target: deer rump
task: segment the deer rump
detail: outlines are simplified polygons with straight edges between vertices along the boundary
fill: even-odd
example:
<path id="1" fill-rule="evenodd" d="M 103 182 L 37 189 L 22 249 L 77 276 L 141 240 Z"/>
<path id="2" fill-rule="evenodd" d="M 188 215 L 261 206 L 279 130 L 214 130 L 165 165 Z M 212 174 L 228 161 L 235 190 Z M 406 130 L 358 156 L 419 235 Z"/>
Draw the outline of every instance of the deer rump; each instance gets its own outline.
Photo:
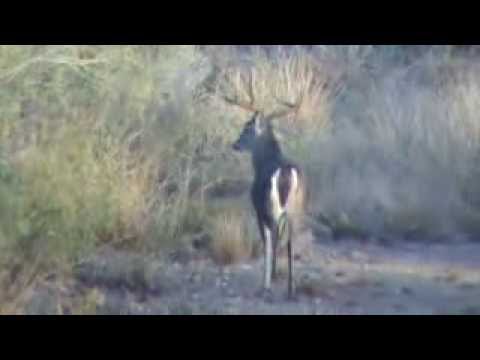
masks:
<path id="1" fill-rule="evenodd" d="M 272 231 L 276 231 L 278 244 L 276 244 L 279 248 L 283 248 L 287 243 L 291 232 L 292 222 L 295 218 L 301 201 L 301 185 L 300 187 L 301 175 L 300 170 L 294 165 L 288 164 L 276 168 L 268 178 L 268 181 L 264 184 L 264 188 L 262 192 L 264 196 L 262 203 L 266 205 L 262 209 L 264 213 L 262 217 L 268 219 L 267 222 Z"/>

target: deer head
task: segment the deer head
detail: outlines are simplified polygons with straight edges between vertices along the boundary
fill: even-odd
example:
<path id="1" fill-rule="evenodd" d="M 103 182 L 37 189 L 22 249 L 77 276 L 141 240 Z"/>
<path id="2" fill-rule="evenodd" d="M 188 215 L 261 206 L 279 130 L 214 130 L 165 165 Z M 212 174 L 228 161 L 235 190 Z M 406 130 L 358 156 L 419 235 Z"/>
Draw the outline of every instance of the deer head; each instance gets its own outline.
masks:
<path id="1" fill-rule="evenodd" d="M 290 103 L 279 99 L 275 97 L 275 100 L 282 105 L 283 105 L 284 109 L 279 109 L 268 113 L 256 106 L 253 85 L 252 73 L 250 73 L 247 81 L 243 78 L 243 85 L 246 89 L 248 100 L 241 99 L 237 96 L 235 97 L 231 97 L 224 95 L 220 95 L 225 102 L 243 109 L 250 112 L 253 112 L 253 116 L 246 122 L 238 140 L 234 142 L 233 147 L 234 150 L 239 151 L 251 150 L 256 139 L 265 134 L 272 134 L 273 137 L 271 120 L 285 116 L 293 112 L 297 113 L 298 112 L 302 102 L 303 96 L 295 103 Z"/>
<path id="2" fill-rule="evenodd" d="M 267 131 L 271 131 L 271 125 L 269 121 L 266 121 L 262 114 L 258 111 L 256 111 L 253 116 L 245 125 L 239 137 L 232 146 L 234 150 L 239 151 L 245 151 L 252 150 L 254 146 L 256 140 L 261 136 Z"/>

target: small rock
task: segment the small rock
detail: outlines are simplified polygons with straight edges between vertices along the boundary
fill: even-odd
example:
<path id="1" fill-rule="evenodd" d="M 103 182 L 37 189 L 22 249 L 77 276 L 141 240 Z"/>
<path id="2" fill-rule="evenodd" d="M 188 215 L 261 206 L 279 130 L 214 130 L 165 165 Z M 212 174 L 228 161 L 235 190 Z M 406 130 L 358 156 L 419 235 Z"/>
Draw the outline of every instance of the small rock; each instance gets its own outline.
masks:
<path id="1" fill-rule="evenodd" d="M 446 282 L 454 282 L 458 281 L 459 277 L 459 276 L 456 272 L 452 271 L 451 271 L 449 272 L 448 272 L 444 279 L 445 279 Z"/>
<path id="2" fill-rule="evenodd" d="M 232 289 L 227 289 L 226 294 L 227 297 L 234 298 L 236 297 L 236 292 Z"/>
<path id="3" fill-rule="evenodd" d="M 474 290 L 477 286 L 475 284 L 467 282 L 463 283 L 458 285 L 459 289 L 464 290 Z"/>
<path id="4" fill-rule="evenodd" d="M 360 261 L 365 261 L 369 258 L 363 253 L 355 250 L 351 253 L 351 257 L 353 260 Z"/>
<path id="5" fill-rule="evenodd" d="M 317 223 L 312 226 L 312 231 L 316 242 L 321 242 L 330 240 L 333 238 L 333 234 L 332 230 L 328 227 L 319 223 Z"/>
<path id="6" fill-rule="evenodd" d="M 200 273 L 195 273 L 191 275 L 189 281 L 193 284 L 197 284 L 201 283 L 202 278 Z"/>
<path id="7" fill-rule="evenodd" d="M 372 297 L 375 298 L 385 297 L 387 295 L 385 291 L 381 291 L 375 290 L 377 291 L 373 291 L 371 294 Z"/>
<path id="8" fill-rule="evenodd" d="M 248 264 L 242 264 L 244 265 L 240 265 L 239 269 L 245 271 L 253 270 L 251 269 L 253 268 L 252 265 Z"/>
<path id="9" fill-rule="evenodd" d="M 405 286 L 401 288 L 401 293 L 405 295 L 409 295 L 410 296 L 414 294 L 413 290 L 411 288 L 407 287 L 405 287 Z"/>
<path id="10" fill-rule="evenodd" d="M 210 241 L 211 240 L 208 234 L 202 233 L 204 234 L 200 234 L 194 237 L 192 241 L 192 245 L 195 250 L 200 250 L 207 249 Z"/>
<path id="11" fill-rule="evenodd" d="M 53 293 L 45 289 L 42 289 L 35 292 L 26 307 L 26 313 L 29 315 L 54 315 L 58 314 L 59 303 L 58 300 Z"/>
<path id="12" fill-rule="evenodd" d="M 171 261 L 175 263 L 176 264 L 184 265 L 188 263 L 192 258 L 193 257 L 193 253 L 191 249 L 186 248 L 182 248 L 171 253 L 170 256 Z"/>
<path id="13" fill-rule="evenodd" d="M 345 304 L 346 307 L 354 307 L 358 306 L 358 303 L 353 300 L 348 300 Z"/>
<path id="14" fill-rule="evenodd" d="M 477 305 L 470 305 L 460 310 L 460 313 L 464 315 L 480 315 L 480 307 Z"/>
<path id="15" fill-rule="evenodd" d="M 405 305 L 401 304 L 394 304 L 393 307 L 396 311 L 403 311 L 407 310 L 407 307 Z"/>

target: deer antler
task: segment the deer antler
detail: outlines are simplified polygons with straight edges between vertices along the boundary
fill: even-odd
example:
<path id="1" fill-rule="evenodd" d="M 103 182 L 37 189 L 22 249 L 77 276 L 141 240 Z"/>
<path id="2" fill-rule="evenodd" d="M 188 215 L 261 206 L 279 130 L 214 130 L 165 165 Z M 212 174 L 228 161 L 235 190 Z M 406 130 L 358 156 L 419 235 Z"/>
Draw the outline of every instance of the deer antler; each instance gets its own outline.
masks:
<path id="1" fill-rule="evenodd" d="M 255 105 L 255 100 L 253 90 L 253 82 L 252 75 L 250 72 L 248 82 L 244 80 L 242 76 L 239 77 L 243 80 L 243 84 L 247 83 L 246 86 L 249 99 L 249 102 L 240 100 L 238 97 L 238 95 L 233 98 L 226 95 L 221 95 L 224 101 L 228 103 L 239 107 L 245 110 L 255 112 L 260 111 Z M 228 77 L 224 77 L 229 83 Z"/>
<path id="2" fill-rule="evenodd" d="M 241 108 L 248 111 L 255 112 L 264 112 L 255 105 L 255 100 L 253 84 L 254 82 L 254 73 L 249 72 L 248 75 L 242 76 L 242 74 L 238 75 L 242 87 L 244 87 L 248 97 L 248 101 L 241 100 L 237 94 L 233 97 L 224 94 L 220 94 L 220 97 L 227 103 Z M 287 107 L 287 109 L 278 110 L 271 113 L 267 116 L 264 116 L 268 119 L 282 117 L 292 112 L 298 112 L 303 102 L 305 90 L 296 102 L 292 103 L 282 100 L 280 100 L 274 96 L 277 101 L 278 102 Z M 230 77 L 225 74 L 224 78 L 225 82 L 229 83 L 234 89 L 236 85 L 232 85 Z M 248 80 L 244 78 L 248 76 Z"/>
<path id="3" fill-rule="evenodd" d="M 281 117 L 282 117 L 292 112 L 298 113 L 299 110 L 303 102 L 304 95 L 303 91 L 299 98 L 295 103 L 291 103 L 284 100 L 279 99 L 275 96 L 276 101 L 287 107 L 287 109 L 282 110 L 278 110 L 266 116 L 270 119 Z"/>

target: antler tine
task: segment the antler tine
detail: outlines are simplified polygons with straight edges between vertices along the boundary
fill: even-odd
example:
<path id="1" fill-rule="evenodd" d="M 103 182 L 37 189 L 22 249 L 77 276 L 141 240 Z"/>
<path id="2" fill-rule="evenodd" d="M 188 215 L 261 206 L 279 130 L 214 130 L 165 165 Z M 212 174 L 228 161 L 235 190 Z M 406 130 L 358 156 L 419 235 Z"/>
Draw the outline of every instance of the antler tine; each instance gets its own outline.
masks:
<path id="1" fill-rule="evenodd" d="M 249 72 L 249 76 L 248 91 L 248 95 L 250 99 L 250 103 L 253 107 L 254 102 L 255 102 L 253 84 L 254 80 L 253 77 L 253 73 L 251 72 Z"/>
<path id="2" fill-rule="evenodd" d="M 239 99 L 237 98 L 233 99 L 227 96 L 222 96 L 223 99 L 228 103 L 235 106 L 242 108 L 242 109 L 254 112 L 258 111 L 258 109 L 253 106 L 249 103 L 237 100 Z"/>
<path id="3" fill-rule="evenodd" d="M 272 118 L 282 117 L 292 112 L 298 112 L 303 102 L 304 95 L 303 91 L 299 99 L 296 103 L 291 103 L 284 100 L 281 100 L 274 96 L 277 101 L 287 107 L 289 108 L 284 110 L 279 110 L 270 114 L 267 118 L 274 119 Z"/>
<path id="4" fill-rule="evenodd" d="M 253 87 L 252 75 L 250 74 L 248 83 L 247 84 L 244 78 L 240 75 L 239 77 L 243 85 L 247 87 L 247 93 L 249 98 L 249 102 L 240 100 L 237 95 L 233 98 L 226 95 L 221 95 L 224 101 L 230 104 L 241 108 L 245 110 L 255 112 L 259 111 L 259 109 L 255 107 L 254 103 L 255 101 Z M 228 77 L 225 78 L 229 83 Z"/>

